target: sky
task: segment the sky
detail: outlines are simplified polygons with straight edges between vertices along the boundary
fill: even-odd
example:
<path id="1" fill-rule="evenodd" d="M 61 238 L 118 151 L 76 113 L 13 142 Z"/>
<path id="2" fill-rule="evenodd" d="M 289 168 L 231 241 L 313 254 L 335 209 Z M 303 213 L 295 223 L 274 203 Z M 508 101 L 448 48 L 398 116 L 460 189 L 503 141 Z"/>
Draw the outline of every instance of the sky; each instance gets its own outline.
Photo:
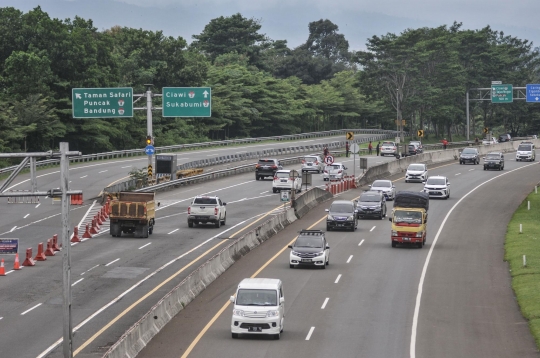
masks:
<path id="1" fill-rule="evenodd" d="M 105 30 L 117 25 L 154 31 L 162 31 L 166 36 L 181 37 L 190 43 L 194 34 L 200 34 L 208 23 L 214 18 L 241 13 L 244 17 L 259 19 L 263 28 L 258 32 L 274 40 L 287 40 L 289 47 L 294 48 L 305 42 L 309 35 L 308 26 L 310 22 L 325 19 L 332 21 L 349 42 L 350 50 L 365 50 L 367 39 L 375 35 L 380 36 L 389 33 L 398 34 L 409 28 L 448 26 L 460 21 L 465 29 L 480 29 L 488 25 L 493 29 L 523 40 L 533 41 L 535 47 L 540 46 L 540 0 L 335 0 L 64 0 L 0 0 L 0 7 L 13 7 L 26 12 L 38 6 L 52 18 L 65 19 L 77 16 L 92 20 L 97 30 Z"/>

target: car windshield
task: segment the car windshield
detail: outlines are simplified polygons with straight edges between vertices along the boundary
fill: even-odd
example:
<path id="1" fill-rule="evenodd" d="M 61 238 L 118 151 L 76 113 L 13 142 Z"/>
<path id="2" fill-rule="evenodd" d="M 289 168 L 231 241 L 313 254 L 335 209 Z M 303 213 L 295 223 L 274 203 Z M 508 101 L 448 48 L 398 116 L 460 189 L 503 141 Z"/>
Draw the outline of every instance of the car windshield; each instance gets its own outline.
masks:
<path id="1" fill-rule="evenodd" d="M 374 194 L 365 193 L 360 196 L 360 202 L 379 202 L 381 201 L 381 197 L 379 195 L 375 194 Z"/>
<path id="2" fill-rule="evenodd" d="M 412 141 L 408 144 L 415 144 L 419 146 L 421 143 L 416 141 Z"/>
<path id="3" fill-rule="evenodd" d="M 317 160 L 317 158 L 315 157 L 304 157 L 304 160 L 307 162 L 316 162 Z"/>
<path id="4" fill-rule="evenodd" d="M 426 185 L 444 185 L 446 184 L 446 180 L 441 178 L 428 178 Z"/>
<path id="5" fill-rule="evenodd" d="M 518 147 L 518 151 L 531 151 L 531 145 L 519 145 Z"/>
<path id="6" fill-rule="evenodd" d="M 463 150 L 462 154 L 475 154 L 477 153 L 475 149 L 469 148 L 467 148 Z"/>
<path id="7" fill-rule="evenodd" d="M 237 305 L 248 306 L 277 306 L 277 291 L 269 289 L 268 290 L 260 289 L 240 289 L 237 294 L 236 303 Z"/>
<path id="8" fill-rule="evenodd" d="M 424 171 L 425 169 L 426 168 L 422 165 L 416 164 L 411 164 L 408 168 L 408 170 L 415 171 Z"/>
<path id="9" fill-rule="evenodd" d="M 272 160 L 260 160 L 259 159 L 258 164 L 263 165 L 275 165 L 274 161 Z"/>
<path id="10" fill-rule="evenodd" d="M 422 215 L 421 212 L 414 211 L 396 210 L 394 213 L 394 222 L 397 223 L 403 222 L 408 223 L 421 223 L 422 219 Z"/>
<path id="11" fill-rule="evenodd" d="M 323 241 L 321 238 L 311 237 L 307 237 L 299 236 L 294 245 L 294 247 L 315 248 L 322 248 L 323 246 Z"/>
<path id="12" fill-rule="evenodd" d="M 290 175 L 290 173 L 288 172 L 276 172 L 275 176 L 278 178 L 288 178 Z"/>
<path id="13" fill-rule="evenodd" d="M 202 197 L 200 198 L 195 198 L 194 203 L 194 204 L 207 205 L 217 205 L 217 201 L 216 198 L 212 198 Z"/>
<path id="14" fill-rule="evenodd" d="M 500 156 L 496 154 L 488 154 L 486 157 L 487 160 L 495 160 L 500 159 Z"/>
<path id="15" fill-rule="evenodd" d="M 353 204 L 341 203 L 339 204 L 332 204 L 329 210 L 330 212 L 339 213 L 351 213 L 355 210 L 353 210 Z"/>
<path id="16" fill-rule="evenodd" d="M 392 186 L 390 181 L 375 181 L 372 185 L 372 187 L 384 187 L 388 188 Z"/>

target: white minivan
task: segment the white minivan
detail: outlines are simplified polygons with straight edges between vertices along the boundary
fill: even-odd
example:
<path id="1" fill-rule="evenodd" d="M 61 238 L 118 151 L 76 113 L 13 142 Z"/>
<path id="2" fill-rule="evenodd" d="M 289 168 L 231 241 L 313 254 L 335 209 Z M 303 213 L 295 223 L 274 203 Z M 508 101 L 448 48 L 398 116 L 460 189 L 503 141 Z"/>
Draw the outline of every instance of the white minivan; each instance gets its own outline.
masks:
<path id="1" fill-rule="evenodd" d="M 256 334 L 273 335 L 274 339 L 278 340 L 283 330 L 284 318 L 284 299 L 282 281 L 278 279 L 262 278 L 246 278 L 240 282 L 237 288 L 236 295 L 229 298 L 234 305 L 232 314 L 231 327 L 232 338 L 238 338 L 240 334 Z"/>

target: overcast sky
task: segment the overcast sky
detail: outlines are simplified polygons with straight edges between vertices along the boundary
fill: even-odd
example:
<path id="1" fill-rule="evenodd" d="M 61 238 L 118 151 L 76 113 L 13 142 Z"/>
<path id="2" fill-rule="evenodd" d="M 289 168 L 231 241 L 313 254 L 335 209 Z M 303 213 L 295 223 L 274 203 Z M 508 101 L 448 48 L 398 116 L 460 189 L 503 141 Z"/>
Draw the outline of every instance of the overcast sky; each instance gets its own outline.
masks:
<path id="1" fill-rule="evenodd" d="M 0 7 L 14 7 L 26 12 L 39 5 L 51 18 L 72 19 L 76 16 L 93 20 L 94 26 L 103 31 L 116 25 L 156 31 L 162 30 L 165 35 L 184 38 L 190 43 L 194 34 L 199 34 L 210 20 L 220 16 L 229 16 L 238 12 L 247 18 L 261 19 L 261 32 L 274 40 L 287 40 L 290 48 L 294 48 L 307 40 L 309 22 L 321 19 L 328 19 L 339 26 L 339 30 L 349 42 L 351 50 L 365 49 L 366 40 L 374 35 L 382 35 L 390 32 L 398 34 L 407 28 L 434 27 L 442 25 L 451 25 L 454 21 L 461 22 L 466 29 L 479 29 L 489 25 L 495 30 L 533 42 L 535 47 L 540 46 L 540 0 L 336 0 L 117 0 L 0 0 Z"/>

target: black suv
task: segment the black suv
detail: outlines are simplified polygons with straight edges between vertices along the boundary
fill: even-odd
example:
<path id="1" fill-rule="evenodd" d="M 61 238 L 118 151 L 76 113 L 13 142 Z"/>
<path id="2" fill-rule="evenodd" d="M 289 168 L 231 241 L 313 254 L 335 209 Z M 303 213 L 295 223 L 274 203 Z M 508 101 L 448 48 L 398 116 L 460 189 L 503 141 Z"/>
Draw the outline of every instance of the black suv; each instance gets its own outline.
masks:
<path id="1" fill-rule="evenodd" d="M 327 231 L 331 231 L 333 229 L 347 229 L 354 232 L 357 227 L 358 222 L 357 213 L 356 202 L 352 202 L 347 200 L 336 200 L 331 204 L 330 208 L 325 210 L 328 214 L 326 222 Z"/>
<path id="2" fill-rule="evenodd" d="M 511 141 L 511 135 L 509 134 L 501 134 L 503 135 L 499 135 L 498 141 L 499 143 Z"/>
<path id="3" fill-rule="evenodd" d="M 373 191 L 367 191 L 362 193 L 358 201 L 357 208 L 359 218 L 374 217 L 382 220 L 386 216 L 387 212 L 386 201 L 385 195 L 381 192 Z"/>
<path id="4" fill-rule="evenodd" d="M 297 267 L 301 265 L 305 265 L 318 266 L 324 270 L 329 263 L 330 248 L 323 231 L 319 230 L 302 230 L 299 234 L 294 244 L 287 246 L 291 249 L 289 262 L 290 268 Z"/>
<path id="5" fill-rule="evenodd" d="M 493 169 L 503 170 L 504 168 L 504 155 L 500 152 L 489 152 L 484 159 L 484 170 Z"/>
<path id="6" fill-rule="evenodd" d="M 268 176 L 274 177 L 277 170 L 283 169 L 278 159 L 259 159 L 258 163 L 257 163 L 255 172 L 256 180 L 263 179 Z"/>
<path id="7" fill-rule="evenodd" d="M 460 165 L 468 163 L 479 164 L 480 161 L 478 149 L 476 148 L 464 148 L 460 155 L 459 161 Z"/>

